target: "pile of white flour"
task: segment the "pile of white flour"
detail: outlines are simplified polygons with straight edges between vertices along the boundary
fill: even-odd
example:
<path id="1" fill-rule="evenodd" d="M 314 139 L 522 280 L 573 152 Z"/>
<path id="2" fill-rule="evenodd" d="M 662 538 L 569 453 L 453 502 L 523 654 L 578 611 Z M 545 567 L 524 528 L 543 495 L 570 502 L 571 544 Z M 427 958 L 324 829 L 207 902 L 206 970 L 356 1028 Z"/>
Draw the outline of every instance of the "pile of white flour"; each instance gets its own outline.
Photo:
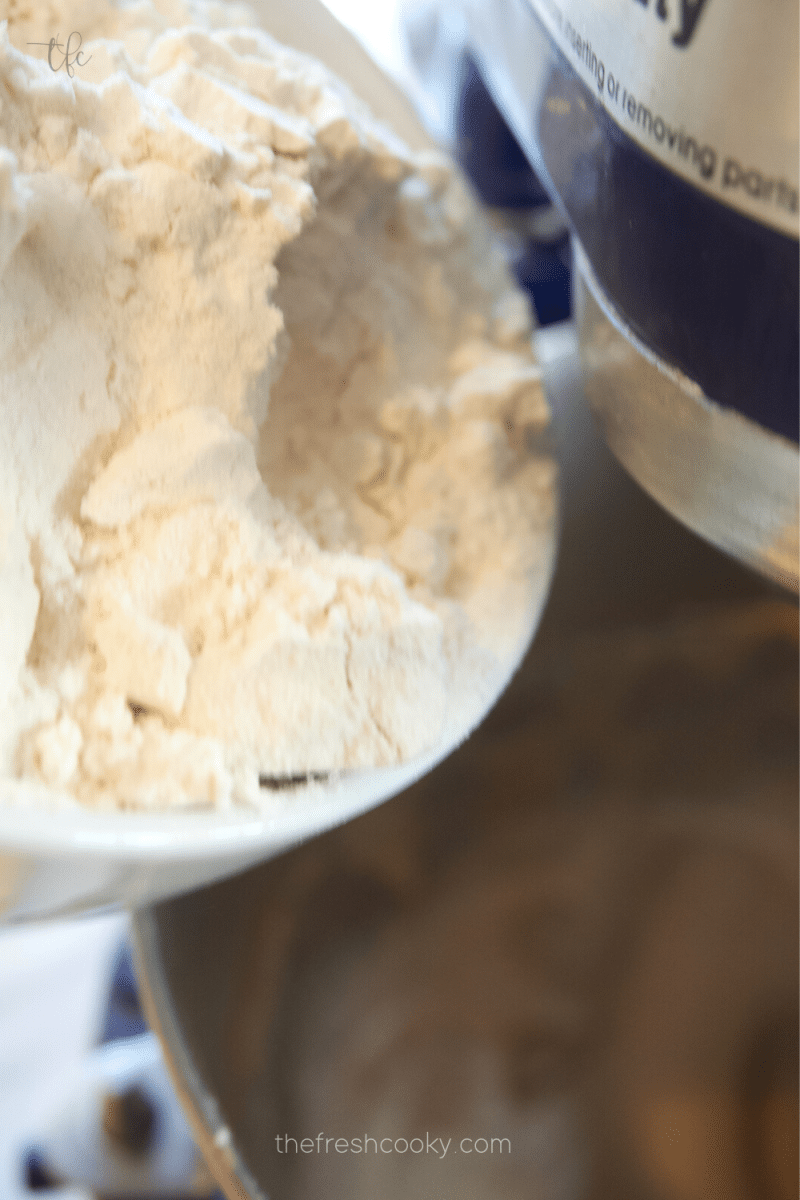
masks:
<path id="1" fill-rule="evenodd" d="M 549 558 L 555 468 L 532 444 L 549 417 L 530 352 L 526 301 L 514 291 L 461 182 L 438 154 L 413 154 L 323 65 L 272 40 L 244 5 L 182 0 L 0 0 L 0 137 L 0 775 L 46 783 L 62 800 L 103 809 L 259 803 L 259 780 L 388 764 L 418 756 L 458 726 L 466 733 L 525 637 Z M 53 71 L 43 42 L 81 32 L 83 65 Z"/>

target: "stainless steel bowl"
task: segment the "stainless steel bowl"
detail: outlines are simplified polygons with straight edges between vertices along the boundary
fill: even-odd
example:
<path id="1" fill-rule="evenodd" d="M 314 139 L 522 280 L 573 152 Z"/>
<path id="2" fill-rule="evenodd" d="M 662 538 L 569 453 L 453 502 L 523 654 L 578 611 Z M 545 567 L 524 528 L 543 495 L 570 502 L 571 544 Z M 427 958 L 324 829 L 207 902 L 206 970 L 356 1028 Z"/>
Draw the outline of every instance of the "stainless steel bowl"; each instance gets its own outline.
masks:
<path id="1" fill-rule="evenodd" d="M 473 1196 L 646 1200 L 784 1200 L 797 1195 L 797 614 L 794 605 L 679 526 L 634 487 L 594 435 L 577 387 L 574 356 L 550 369 L 550 392 L 563 435 L 565 507 L 561 557 L 539 637 L 512 686 L 483 727 L 445 764 L 383 807 L 238 877 L 138 912 L 135 926 L 145 1002 L 202 1149 L 227 1196 L 287 1200 Z M 401 1144 L 450 1137 L 448 1154 Z M 354 1150 L 352 1142 L 367 1137 L 390 1148 Z"/>

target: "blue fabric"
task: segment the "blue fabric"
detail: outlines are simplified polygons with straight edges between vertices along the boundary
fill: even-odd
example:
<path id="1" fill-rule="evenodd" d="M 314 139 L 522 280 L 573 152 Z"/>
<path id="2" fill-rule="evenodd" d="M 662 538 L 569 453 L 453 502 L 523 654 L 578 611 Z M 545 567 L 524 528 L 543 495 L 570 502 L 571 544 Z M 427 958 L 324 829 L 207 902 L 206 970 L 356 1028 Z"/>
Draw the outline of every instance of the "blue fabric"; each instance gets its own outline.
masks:
<path id="1" fill-rule="evenodd" d="M 549 207 L 551 201 L 493 100 L 473 60 L 465 55 L 461 77 L 461 87 L 456 106 L 455 155 L 483 202 L 494 208 L 524 211 Z M 519 252 L 513 254 L 510 265 L 520 285 L 530 295 L 540 326 L 568 319 L 571 313 L 571 256 L 568 233 L 561 233 L 552 241 L 524 239 Z"/>

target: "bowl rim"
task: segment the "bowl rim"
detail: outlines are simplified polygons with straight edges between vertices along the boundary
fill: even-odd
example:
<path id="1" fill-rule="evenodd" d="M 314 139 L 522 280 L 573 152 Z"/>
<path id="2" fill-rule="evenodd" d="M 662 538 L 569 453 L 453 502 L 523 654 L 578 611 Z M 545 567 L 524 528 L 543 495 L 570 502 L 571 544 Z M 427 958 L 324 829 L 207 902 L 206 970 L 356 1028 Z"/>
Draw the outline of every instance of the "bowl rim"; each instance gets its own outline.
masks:
<path id="1" fill-rule="evenodd" d="M 155 811 L 97 811 L 83 805 L 72 796 L 27 780 L 0 779 L 0 859 L 10 853 L 55 857 L 97 857 L 145 862 L 218 858 L 236 860 L 258 854 L 267 857 L 358 816 L 411 786 L 459 748 L 486 718 L 518 670 L 536 634 L 551 588 L 557 555 L 559 510 L 558 496 L 548 535 L 546 554 L 540 562 L 518 644 L 500 666 L 466 723 L 460 720 L 447 725 L 434 747 L 416 758 L 392 766 L 345 771 L 325 784 L 315 782 L 273 794 L 265 789 L 263 806 L 214 809 L 206 806 Z"/>
<path id="2" fill-rule="evenodd" d="M 0 783 L 0 855 L 10 852 L 35 854 L 97 856 L 155 861 L 166 859 L 195 859 L 213 856 L 236 858 L 258 849 L 283 848 L 359 815 L 410 785 L 452 752 L 453 746 L 447 742 L 421 757 L 395 767 L 384 768 L 377 791 L 373 769 L 349 773 L 332 784 L 300 786 L 282 795 L 266 792 L 263 807 L 226 809 L 189 808 L 154 811 L 98 811 L 86 808 L 72 797 L 26 781 L 4 780 Z M 53 811 L 54 799 L 68 802 L 69 808 Z M 13 789 L 12 803 L 4 805 L 5 795 Z"/>

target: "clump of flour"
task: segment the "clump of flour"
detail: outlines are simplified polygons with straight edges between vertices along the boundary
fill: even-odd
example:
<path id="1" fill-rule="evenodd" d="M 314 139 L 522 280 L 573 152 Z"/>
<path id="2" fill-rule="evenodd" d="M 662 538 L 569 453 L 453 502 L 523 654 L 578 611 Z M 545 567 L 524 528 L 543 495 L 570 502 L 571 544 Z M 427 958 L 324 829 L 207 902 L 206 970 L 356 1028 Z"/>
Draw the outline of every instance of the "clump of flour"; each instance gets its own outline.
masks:
<path id="1" fill-rule="evenodd" d="M 534 448 L 548 415 L 530 352 L 524 300 L 511 287 L 459 178 L 438 153 L 412 153 L 321 64 L 270 39 L 244 6 L 194 2 L 49 4 L 49 13 L 0 2 L 0 169 L 0 775 L 34 780 L 98 808 L 262 802 L 259 780 L 404 762 L 475 722 L 521 647 L 549 560 L 554 466 Z M 85 64 L 69 79 L 28 46 L 48 24 L 69 27 L 79 10 Z"/>

